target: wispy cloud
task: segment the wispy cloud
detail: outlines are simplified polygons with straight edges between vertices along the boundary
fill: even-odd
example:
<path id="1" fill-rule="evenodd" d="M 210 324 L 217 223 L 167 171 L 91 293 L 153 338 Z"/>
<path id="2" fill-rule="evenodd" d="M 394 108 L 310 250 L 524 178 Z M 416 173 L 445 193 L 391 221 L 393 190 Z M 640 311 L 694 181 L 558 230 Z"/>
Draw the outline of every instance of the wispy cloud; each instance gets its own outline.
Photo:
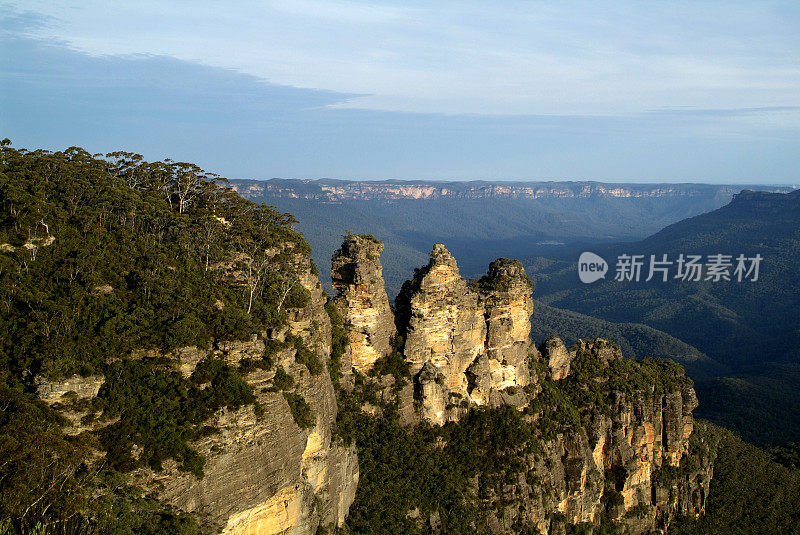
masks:
<path id="1" fill-rule="evenodd" d="M 794 2 L 522 2 L 369 2 L 302 0 L 263 2 L 241 1 L 218 4 L 140 1 L 109 8 L 107 2 L 88 0 L 78 5 L 65 1 L 28 0 L 25 5 L 57 16 L 61 24 L 39 29 L 39 36 L 62 38 L 74 48 L 93 54 L 125 54 L 146 52 L 238 70 L 277 84 L 363 95 L 337 105 L 349 108 L 428 113 L 621 115 L 660 107 L 741 108 L 760 106 L 790 106 L 800 104 L 800 7 Z"/>
<path id="2" fill-rule="evenodd" d="M 796 37 L 783 35 L 743 50 L 731 45 L 726 53 L 740 60 L 715 66 L 706 56 L 690 57 L 695 44 L 676 44 L 678 28 L 647 39 L 645 23 L 631 13 L 604 13 L 570 20 L 559 6 L 540 3 L 536 14 L 481 4 L 453 4 L 446 18 L 437 6 L 380 4 L 360 13 L 341 3 L 324 2 L 326 8 L 348 7 L 338 14 L 317 8 L 316 18 L 295 7 L 250 4 L 211 13 L 206 6 L 123 4 L 113 15 L 94 4 L 38 6 L 44 13 L 7 9 L 0 22 L 0 137 L 10 137 L 19 146 L 59 149 L 76 144 L 98 153 L 123 148 L 153 158 L 176 157 L 232 177 L 479 179 L 586 179 L 618 181 L 790 182 L 800 180 L 800 110 L 793 96 L 798 87 L 784 87 L 792 68 L 791 54 L 772 57 L 766 52 Z M 753 49 L 764 55 L 760 75 L 748 88 L 735 80 L 747 79 Z M 644 82 L 626 67 L 651 57 L 666 58 L 641 68 L 656 78 Z M 617 30 L 622 18 L 631 24 L 625 43 L 595 36 Z M 658 71 L 691 73 L 699 80 L 671 79 Z M 690 82 L 709 98 L 693 98 L 683 87 Z M 658 12 L 664 26 L 679 23 Z M 712 78 L 701 78 L 707 64 Z"/>

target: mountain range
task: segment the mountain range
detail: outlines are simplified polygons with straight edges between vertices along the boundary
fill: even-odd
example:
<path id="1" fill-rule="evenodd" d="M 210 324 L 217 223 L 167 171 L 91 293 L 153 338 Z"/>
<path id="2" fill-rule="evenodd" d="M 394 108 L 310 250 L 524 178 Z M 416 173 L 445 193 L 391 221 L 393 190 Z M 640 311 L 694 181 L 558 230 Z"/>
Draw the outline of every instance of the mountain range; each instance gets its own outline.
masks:
<path id="1" fill-rule="evenodd" d="M 561 256 L 574 245 L 640 240 L 677 221 L 716 209 L 728 203 L 735 194 L 749 186 L 694 184 L 624 184 L 589 182 L 471 182 L 295 180 L 273 179 L 268 181 L 232 180 L 230 185 L 244 197 L 293 214 L 298 220 L 297 228 L 308 237 L 316 264 L 325 266 L 346 232 L 374 234 L 386 243 L 383 257 L 384 273 L 390 298 L 395 296 L 414 268 L 424 263 L 432 243 L 444 243 L 459 258 L 462 272 L 469 276 L 479 276 L 489 262 L 498 257 L 523 258 Z M 786 192 L 793 190 L 790 186 L 761 187 L 767 191 Z M 327 274 L 322 272 L 323 284 L 330 290 Z"/>
<path id="2" fill-rule="evenodd" d="M 264 182 L 233 181 L 233 186 L 245 196 L 295 213 L 315 252 L 315 260 L 323 266 L 328 252 L 346 230 L 369 230 L 387 243 L 382 257 L 387 289 L 391 299 L 416 266 L 422 265 L 432 243 L 443 242 L 459 257 L 459 265 L 465 276 L 477 276 L 489 260 L 497 256 L 519 257 L 535 285 L 533 335 L 541 340 L 553 331 L 571 341 L 599 332 L 621 344 L 629 354 L 669 357 L 681 362 L 697 382 L 701 403 L 698 413 L 735 429 L 748 439 L 761 443 L 779 443 L 800 438 L 800 418 L 792 381 L 800 355 L 800 193 L 787 187 L 748 189 L 727 185 L 628 185 L 589 183 L 500 183 L 362 182 L 273 180 Z M 763 257 L 757 282 L 614 281 L 614 260 L 621 254 L 666 255 L 674 261 L 681 254 L 713 255 L 719 253 Z M 577 256 L 586 249 L 599 254 L 612 265 L 606 279 L 587 286 L 577 279 Z"/>

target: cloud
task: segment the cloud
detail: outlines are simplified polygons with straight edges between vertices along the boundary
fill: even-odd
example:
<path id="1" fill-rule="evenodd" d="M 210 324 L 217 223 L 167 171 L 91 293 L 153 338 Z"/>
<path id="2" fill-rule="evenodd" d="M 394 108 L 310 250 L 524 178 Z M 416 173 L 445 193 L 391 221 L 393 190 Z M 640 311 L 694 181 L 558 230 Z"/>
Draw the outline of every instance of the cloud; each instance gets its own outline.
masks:
<path id="1" fill-rule="evenodd" d="M 612 181 L 678 181 L 767 182 L 798 181 L 800 145 L 800 115 L 794 107 L 774 105 L 684 108 L 625 113 L 521 114 L 510 101 L 511 114 L 490 113 L 489 105 L 479 113 L 431 113 L 349 108 L 347 103 L 365 93 L 300 88 L 266 82 L 263 78 L 228 66 L 215 66 L 155 51 L 144 53 L 81 52 L 65 37 L 41 37 L 42 28 L 63 28 L 63 12 L 44 17 L 15 13 L 0 22 L 0 137 L 10 137 L 18 147 L 58 149 L 78 144 L 93 153 L 122 149 L 136 151 L 152 159 L 167 157 L 195 163 L 229 177 L 269 178 L 276 176 L 303 178 L 418 179 L 590 179 Z M 364 16 L 362 25 L 378 24 Z M 394 24 L 388 14 L 385 24 Z"/>
<path id="2" fill-rule="evenodd" d="M 31 0 L 25 4 L 58 18 L 61 23 L 36 30 L 38 36 L 62 39 L 73 48 L 91 54 L 128 54 L 142 52 L 233 69 L 276 84 L 362 95 L 335 105 L 346 108 L 427 113 L 507 115 L 625 115 L 667 106 L 693 106 L 703 108 L 736 108 L 797 105 L 800 101 L 800 40 L 798 8 L 789 2 L 587 2 L 508 2 L 444 1 L 423 3 L 330 1 L 230 1 L 223 10 L 216 4 L 142 1 L 109 7 L 104 1 L 86 0 L 77 7 L 65 1 Z"/>

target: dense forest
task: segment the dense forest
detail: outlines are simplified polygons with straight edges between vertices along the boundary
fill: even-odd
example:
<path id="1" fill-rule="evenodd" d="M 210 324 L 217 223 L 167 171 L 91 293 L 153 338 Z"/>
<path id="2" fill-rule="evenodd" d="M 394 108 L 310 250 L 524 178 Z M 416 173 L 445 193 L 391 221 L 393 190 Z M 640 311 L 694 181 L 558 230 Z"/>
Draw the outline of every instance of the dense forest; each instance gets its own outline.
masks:
<path id="1" fill-rule="evenodd" d="M 583 285 L 576 279 L 574 262 L 559 262 L 536 266 L 532 273 L 537 283 L 537 294 L 543 303 L 616 322 L 640 322 L 668 333 L 697 348 L 724 366 L 746 366 L 765 361 L 782 362 L 800 362 L 798 311 L 800 301 L 800 192 L 785 194 L 745 191 L 735 197 L 731 203 L 715 211 L 678 222 L 640 242 L 601 247 L 595 251 L 611 263 L 606 280 L 590 285 Z M 617 257 L 622 253 L 644 255 L 644 259 L 665 255 L 674 263 L 680 255 L 713 255 L 719 253 L 734 256 L 741 254 L 752 257 L 759 253 L 762 258 L 757 281 L 722 280 L 716 283 L 704 276 L 698 281 L 670 277 L 666 283 L 656 279 L 645 284 L 646 271 L 640 282 L 613 280 Z"/>
<path id="2" fill-rule="evenodd" d="M 208 345 L 211 340 L 241 340 L 285 322 L 286 308 L 304 305 L 309 293 L 297 282 L 292 255 L 309 252 L 307 242 L 292 229 L 293 217 L 245 200 L 226 187 L 225 180 L 186 162 L 145 162 L 140 155 L 121 152 L 96 157 L 74 146 L 62 152 L 17 150 L 5 139 L 0 148 L 0 332 L 0 451 L 4 460 L 0 467 L 0 533 L 29 532 L 41 521 L 60 532 L 136 533 L 190 533 L 195 520 L 129 488 L 121 474 L 143 463 L 157 469 L 167 457 L 180 461 L 182 468 L 202 476 L 203 460 L 187 444 L 204 431 L 199 424 L 219 407 L 253 403 L 252 392 L 238 370 L 214 358 L 200 362 L 190 378 L 169 369 L 160 357 L 177 346 Z M 107 378 L 87 416 L 110 420 L 100 433 L 65 436 L 58 429 L 67 422 L 35 398 L 36 379 L 74 374 L 102 374 Z M 107 451 L 107 462 L 96 472 L 83 462 L 92 448 Z M 148 358 L 127 359 L 135 351 L 146 352 Z M 131 456 L 132 443 L 143 449 L 136 459 Z M 304 401 L 292 400 L 301 411 Z"/>
<path id="3" fill-rule="evenodd" d="M 800 533 L 800 509 L 797 504 L 800 493 L 800 471 L 777 452 L 769 453 L 742 440 L 730 431 L 703 421 L 696 426 L 696 431 L 705 435 L 716 445 L 716 456 L 706 515 L 697 521 L 683 519 L 671 526 L 668 533 L 678 535 L 702 534 L 713 535 L 772 533 L 791 534 Z"/>

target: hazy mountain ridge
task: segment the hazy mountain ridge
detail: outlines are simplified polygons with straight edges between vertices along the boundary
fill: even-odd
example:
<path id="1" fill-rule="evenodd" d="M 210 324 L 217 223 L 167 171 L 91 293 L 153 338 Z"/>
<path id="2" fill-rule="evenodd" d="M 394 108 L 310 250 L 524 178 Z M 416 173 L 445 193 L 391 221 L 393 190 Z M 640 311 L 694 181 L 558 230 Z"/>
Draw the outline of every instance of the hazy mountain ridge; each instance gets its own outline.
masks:
<path id="1" fill-rule="evenodd" d="M 800 192 L 785 194 L 744 191 L 720 209 L 678 222 L 640 242 L 601 246 L 593 250 L 611 263 L 607 280 L 586 286 L 578 281 L 574 261 L 553 261 L 541 258 L 524 262 L 528 271 L 535 273 L 538 300 L 546 304 L 614 322 L 639 322 L 669 334 L 693 346 L 739 374 L 697 382 L 700 405 L 697 413 L 740 432 L 747 439 L 764 443 L 778 443 L 800 437 L 800 424 L 794 392 L 800 359 Z M 672 261 L 680 254 L 761 254 L 763 258 L 758 281 L 732 282 L 619 282 L 613 280 L 614 260 L 619 253 L 651 255 L 667 254 Z"/>
<path id="2" fill-rule="evenodd" d="M 590 285 L 581 284 L 577 278 L 574 262 L 558 262 L 543 268 L 544 276 L 538 280 L 538 298 L 548 304 L 616 322 L 638 321 L 669 333 L 694 346 L 725 365 L 748 365 L 753 363 L 751 357 L 740 351 L 745 348 L 758 351 L 763 358 L 769 355 L 767 360 L 796 361 L 797 350 L 792 344 L 766 345 L 767 339 L 782 339 L 798 329 L 800 322 L 797 312 L 799 306 L 800 282 L 797 251 L 800 247 L 800 192 L 785 194 L 745 191 L 738 195 L 727 205 L 712 212 L 683 220 L 639 242 L 601 246 L 595 250 L 611 264 L 606 280 Z M 670 280 L 666 283 L 622 282 L 612 279 L 616 256 L 623 254 L 666 255 L 673 261 L 681 254 L 763 255 L 758 281 L 730 282 L 690 281 Z"/>
<path id="3" fill-rule="evenodd" d="M 663 183 L 647 184 L 607 183 L 591 181 L 544 181 L 522 182 L 466 181 L 436 182 L 432 181 L 352 181 L 328 179 L 307 180 L 301 179 L 277 179 L 263 180 L 231 180 L 236 191 L 247 197 L 262 195 L 280 197 L 311 199 L 332 202 L 346 200 L 376 200 L 460 198 L 465 199 L 498 198 L 529 198 L 527 199 L 610 197 L 620 198 L 702 196 L 712 198 L 729 198 L 743 189 L 756 189 L 773 192 L 790 192 L 795 186 L 714 185 L 710 184 L 682 183 L 670 184 Z"/>

